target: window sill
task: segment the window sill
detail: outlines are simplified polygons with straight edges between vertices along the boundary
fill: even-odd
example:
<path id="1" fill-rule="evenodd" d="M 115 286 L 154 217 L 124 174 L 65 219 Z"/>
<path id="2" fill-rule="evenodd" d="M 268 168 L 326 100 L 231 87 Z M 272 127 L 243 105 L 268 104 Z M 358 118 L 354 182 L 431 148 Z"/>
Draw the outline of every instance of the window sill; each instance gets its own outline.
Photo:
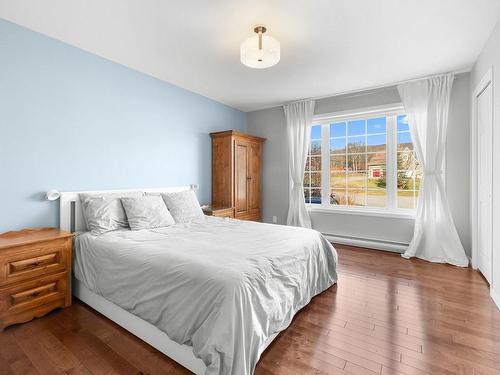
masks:
<path id="1" fill-rule="evenodd" d="M 383 217 L 388 218 L 411 219 L 415 219 L 416 211 L 410 210 L 396 210 L 392 211 L 386 210 L 363 208 L 353 208 L 335 207 L 331 207 L 319 205 L 306 205 L 307 210 L 310 212 L 316 212 L 336 214 L 343 214 L 363 216 Z"/>

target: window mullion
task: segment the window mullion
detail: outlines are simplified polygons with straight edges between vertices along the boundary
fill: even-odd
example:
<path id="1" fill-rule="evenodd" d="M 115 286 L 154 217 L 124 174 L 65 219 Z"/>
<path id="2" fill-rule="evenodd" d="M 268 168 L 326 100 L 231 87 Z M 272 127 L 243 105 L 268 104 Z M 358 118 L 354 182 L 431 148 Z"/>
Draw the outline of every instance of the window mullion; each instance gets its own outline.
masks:
<path id="1" fill-rule="evenodd" d="M 330 140 L 330 128 L 329 124 L 323 124 L 322 127 L 321 137 L 322 141 L 321 154 L 321 187 L 322 205 L 327 207 L 330 203 Z"/>
<path id="2" fill-rule="evenodd" d="M 395 210 L 397 206 L 397 122 L 397 115 L 391 115 L 387 117 L 387 150 L 386 158 L 387 162 L 386 169 L 386 180 L 387 202 L 387 210 Z"/>

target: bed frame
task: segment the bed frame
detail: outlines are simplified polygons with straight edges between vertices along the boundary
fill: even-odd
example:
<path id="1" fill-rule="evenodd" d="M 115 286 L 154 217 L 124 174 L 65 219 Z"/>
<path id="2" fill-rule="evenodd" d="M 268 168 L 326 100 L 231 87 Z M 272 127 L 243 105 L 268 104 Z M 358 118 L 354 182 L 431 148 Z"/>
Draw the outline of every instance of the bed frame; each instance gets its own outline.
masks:
<path id="1" fill-rule="evenodd" d="M 203 375 L 206 370 L 206 366 L 201 359 L 195 357 L 191 346 L 181 345 L 171 340 L 165 333 L 146 321 L 132 314 L 90 290 L 78 280 L 73 277 L 73 295 L 88 305 L 172 359 L 197 375 Z M 79 193 L 123 193 L 140 191 L 149 193 L 176 192 L 190 190 L 190 186 L 148 189 L 109 190 L 101 191 L 61 192 L 60 201 L 60 229 L 72 232 L 81 232 L 87 230 L 83 217 L 79 197 Z M 269 338 L 261 349 L 259 356 L 274 339 L 278 333 Z"/>

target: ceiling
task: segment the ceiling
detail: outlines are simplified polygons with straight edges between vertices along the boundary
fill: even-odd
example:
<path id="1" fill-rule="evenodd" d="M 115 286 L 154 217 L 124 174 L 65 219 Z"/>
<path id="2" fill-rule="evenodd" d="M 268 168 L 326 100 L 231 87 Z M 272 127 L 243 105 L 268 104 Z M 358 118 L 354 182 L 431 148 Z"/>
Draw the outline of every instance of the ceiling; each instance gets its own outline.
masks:
<path id="1" fill-rule="evenodd" d="M 244 111 L 249 111 L 281 104 L 302 98 L 319 97 L 363 89 L 441 72 L 470 69 L 500 16 L 500 0 L 235 0 L 71 0 L 0 0 L 0 17 L 126 66 L 203 95 Z M 264 70 L 249 69 L 239 62 L 239 46 L 242 40 L 251 35 L 254 24 L 266 24 L 269 34 L 281 41 L 281 60 L 278 65 Z"/>

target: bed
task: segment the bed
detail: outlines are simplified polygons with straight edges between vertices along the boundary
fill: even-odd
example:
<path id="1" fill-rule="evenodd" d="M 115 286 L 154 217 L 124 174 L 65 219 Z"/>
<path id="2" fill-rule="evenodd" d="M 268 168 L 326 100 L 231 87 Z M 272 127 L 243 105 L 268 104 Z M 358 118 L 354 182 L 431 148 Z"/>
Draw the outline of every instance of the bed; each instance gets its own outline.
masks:
<path id="1" fill-rule="evenodd" d="M 287 328 L 296 312 L 306 305 L 312 297 L 327 289 L 336 282 L 337 255 L 331 244 L 318 232 L 306 229 L 212 217 L 205 217 L 189 223 L 139 231 L 119 230 L 96 236 L 86 232 L 77 193 L 61 193 L 61 228 L 77 232 L 74 249 L 74 281 L 73 292 L 75 296 L 196 374 L 226 374 L 251 375 L 261 354 L 279 332 Z M 162 189 L 135 189 L 146 192 L 180 191 L 189 187 Z"/>

